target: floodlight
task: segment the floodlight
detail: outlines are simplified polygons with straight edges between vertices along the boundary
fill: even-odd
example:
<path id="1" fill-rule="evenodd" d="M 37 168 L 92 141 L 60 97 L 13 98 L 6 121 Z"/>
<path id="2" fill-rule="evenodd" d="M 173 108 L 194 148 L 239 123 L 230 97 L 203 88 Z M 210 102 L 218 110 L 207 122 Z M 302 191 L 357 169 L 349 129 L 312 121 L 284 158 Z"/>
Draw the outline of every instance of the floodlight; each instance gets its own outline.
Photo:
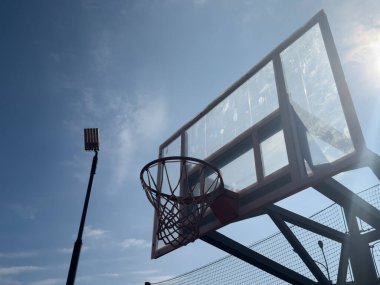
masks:
<path id="1" fill-rule="evenodd" d="M 84 140 L 85 150 L 88 151 L 99 151 L 99 133 L 98 128 L 88 128 L 84 129 Z"/>

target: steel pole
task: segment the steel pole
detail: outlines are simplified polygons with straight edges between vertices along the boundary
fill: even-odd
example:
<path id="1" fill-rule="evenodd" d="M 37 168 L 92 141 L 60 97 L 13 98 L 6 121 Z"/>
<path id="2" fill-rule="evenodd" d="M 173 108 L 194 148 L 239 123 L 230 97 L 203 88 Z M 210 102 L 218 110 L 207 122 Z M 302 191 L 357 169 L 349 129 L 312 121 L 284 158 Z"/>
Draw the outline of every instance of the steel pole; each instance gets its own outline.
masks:
<path id="1" fill-rule="evenodd" d="M 74 285 L 77 268 L 79 260 L 82 243 L 82 238 L 84 227 L 87 211 L 92 185 L 94 175 L 95 175 L 98 157 L 97 158 L 98 153 L 96 150 L 92 162 L 92 166 L 87 189 L 86 196 L 82 213 L 77 239 L 74 244 L 74 246 L 68 274 L 66 285 Z"/>

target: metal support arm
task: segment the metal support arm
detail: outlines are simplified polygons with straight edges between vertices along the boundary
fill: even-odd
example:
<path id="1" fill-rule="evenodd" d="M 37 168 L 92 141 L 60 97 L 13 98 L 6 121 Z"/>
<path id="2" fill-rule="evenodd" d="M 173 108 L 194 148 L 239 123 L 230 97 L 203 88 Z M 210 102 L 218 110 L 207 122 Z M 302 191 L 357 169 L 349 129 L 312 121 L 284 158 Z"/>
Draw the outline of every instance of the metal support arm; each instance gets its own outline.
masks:
<path id="1" fill-rule="evenodd" d="M 320 284 L 330 284 L 330 282 L 323 273 L 299 241 L 284 221 L 279 218 L 276 214 L 272 213 L 271 212 L 270 216 L 273 221 L 288 241 L 291 245 L 296 253 L 299 255 L 302 260 L 312 273 L 317 280 L 318 280 Z"/>
<path id="2" fill-rule="evenodd" d="M 216 231 L 213 232 L 209 233 L 201 238 L 204 241 L 230 254 L 275 276 L 289 283 L 299 285 L 319 284 L 302 275 L 264 256 L 241 244 L 223 235 Z"/>
<path id="3" fill-rule="evenodd" d="M 334 229 L 297 214 L 285 209 L 275 205 L 271 205 L 266 208 L 268 214 L 271 212 L 275 214 L 285 221 L 317 234 L 321 235 L 333 240 L 341 243 L 346 240 L 347 236 L 346 234 Z"/>

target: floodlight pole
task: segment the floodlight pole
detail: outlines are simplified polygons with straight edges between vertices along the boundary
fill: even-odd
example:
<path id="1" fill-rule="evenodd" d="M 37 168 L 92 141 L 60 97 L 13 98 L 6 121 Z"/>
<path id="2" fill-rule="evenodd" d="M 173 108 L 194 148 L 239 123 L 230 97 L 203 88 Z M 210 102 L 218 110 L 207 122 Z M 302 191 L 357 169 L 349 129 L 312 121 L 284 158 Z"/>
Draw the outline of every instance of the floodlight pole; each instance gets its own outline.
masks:
<path id="1" fill-rule="evenodd" d="M 97 129 L 85 129 L 85 150 L 93 150 L 95 153 L 92 162 L 91 170 L 88 185 L 85 200 L 81 218 L 77 239 L 74 244 L 74 246 L 68 274 L 67 279 L 66 285 L 74 285 L 76 273 L 78 265 L 82 243 L 82 238 L 86 216 L 93 182 L 93 178 L 96 172 L 96 168 L 98 159 L 98 154 L 99 146 L 98 137 L 98 133 Z M 88 142 L 88 137 L 86 133 L 89 130 L 96 131 L 96 137 L 89 138 L 93 141 Z"/>

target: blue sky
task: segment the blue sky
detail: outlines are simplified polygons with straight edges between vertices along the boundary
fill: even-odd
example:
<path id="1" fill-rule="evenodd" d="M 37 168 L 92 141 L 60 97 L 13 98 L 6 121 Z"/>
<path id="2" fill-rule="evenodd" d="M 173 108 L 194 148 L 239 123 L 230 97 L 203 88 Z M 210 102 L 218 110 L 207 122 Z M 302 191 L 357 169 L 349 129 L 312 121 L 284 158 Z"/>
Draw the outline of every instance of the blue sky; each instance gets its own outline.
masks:
<path id="1" fill-rule="evenodd" d="M 211 0 L 113 0 L 109 1 L 91 0 L 37 0 L 33 1 L 1 0 L 0 8 L 0 186 L 0 285 L 49 285 L 65 283 L 73 245 L 77 232 L 93 154 L 83 151 L 83 128 L 96 127 L 100 128 L 101 142 L 98 167 L 88 212 L 76 284 L 112 284 L 135 285 L 175 276 L 223 256 L 222 252 L 198 241 L 157 260 L 150 260 L 150 250 L 153 210 L 142 191 L 139 181 L 139 171 L 144 164 L 157 156 L 159 144 L 200 111 L 281 42 L 322 8 L 327 14 L 361 125 L 369 147 L 379 154 L 380 85 L 380 2 L 376 0 L 355 1 L 291 0 L 287 1 Z M 264 237 L 273 230 L 264 217 L 222 229 L 224 233 L 246 244 Z M 282 204 L 308 216 L 331 202 L 308 190 Z M 349 175 L 340 175 L 342 182 L 349 183 L 356 192 L 378 182 L 365 169 Z M 263 225 L 259 234 L 253 223 Z M 304 207 L 298 207 L 301 198 Z"/>

